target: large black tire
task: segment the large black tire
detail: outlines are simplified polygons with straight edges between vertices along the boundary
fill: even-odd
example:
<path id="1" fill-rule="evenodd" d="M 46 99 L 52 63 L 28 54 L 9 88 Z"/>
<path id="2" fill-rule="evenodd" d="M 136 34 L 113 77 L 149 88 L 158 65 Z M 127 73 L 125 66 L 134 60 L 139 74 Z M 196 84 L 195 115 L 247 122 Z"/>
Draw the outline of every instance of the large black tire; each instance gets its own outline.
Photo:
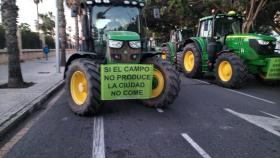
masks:
<path id="1" fill-rule="evenodd" d="M 101 97 L 100 73 L 100 69 L 99 65 L 94 62 L 94 61 L 86 59 L 78 59 L 73 61 L 70 65 L 66 74 L 66 89 L 67 97 L 71 110 L 76 114 L 81 116 L 88 115 L 92 115 L 97 114 L 102 104 Z M 75 86 L 79 86 L 72 83 L 71 85 L 72 77 L 75 72 L 82 72 L 84 75 L 86 79 L 86 83 L 87 87 L 85 91 L 87 91 L 84 93 L 87 93 L 85 101 L 79 105 L 75 100 L 72 93 L 71 88 L 75 88 Z"/>
<path id="2" fill-rule="evenodd" d="M 179 74 L 175 69 L 169 62 L 165 61 L 164 61 L 159 58 L 151 57 L 153 58 L 148 58 L 143 61 L 143 64 L 153 64 L 155 69 L 154 76 L 156 72 L 156 70 L 161 73 L 163 77 L 164 83 L 163 89 L 159 95 L 150 99 L 144 100 L 142 101 L 144 105 L 151 107 L 161 108 L 165 108 L 172 104 L 177 97 L 179 93 L 180 89 L 180 84 L 181 82 Z M 153 87 L 153 93 L 154 91 L 154 90 L 158 87 Z"/>
<path id="3" fill-rule="evenodd" d="M 167 61 L 171 62 L 171 54 L 169 49 L 167 48 L 169 47 L 163 47 L 162 50 L 161 59 Z"/>
<path id="4" fill-rule="evenodd" d="M 248 75 L 248 71 L 246 66 L 243 62 L 240 57 L 232 53 L 224 53 L 220 55 L 219 55 L 214 66 L 215 68 L 215 76 L 217 84 L 224 87 L 231 88 L 239 88 L 243 87 L 247 83 Z M 223 71 L 223 65 L 229 65 L 231 68 L 231 73 L 228 73 L 228 74 Z M 219 71 L 220 69 L 220 73 Z"/>
<path id="5" fill-rule="evenodd" d="M 183 72 L 186 77 L 193 78 L 198 78 L 202 76 L 202 57 L 199 51 L 196 47 L 194 43 L 188 43 L 184 48 L 182 52 L 178 52 L 177 55 L 178 67 L 181 72 Z M 193 54 L 194 59 L 193 63 L 187 63 L 187 58 L 186 60 L 188 54 Z M 194 66 L 191 68 L 189 68 L 185 65 L 189 65 L 189 64 Z"/>

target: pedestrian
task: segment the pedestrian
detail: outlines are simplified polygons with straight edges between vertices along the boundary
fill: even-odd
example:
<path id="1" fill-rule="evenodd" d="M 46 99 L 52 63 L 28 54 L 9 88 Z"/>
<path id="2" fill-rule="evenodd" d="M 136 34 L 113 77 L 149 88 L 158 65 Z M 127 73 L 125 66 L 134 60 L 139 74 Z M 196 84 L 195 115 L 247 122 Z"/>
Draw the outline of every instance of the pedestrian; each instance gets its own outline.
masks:
<path id="1" fill-rule="evenodd" d="M 45 45 L 45 47 L 43 49 L 43 53 L 45 54 L 46 60 L 47 62 L 48 58 L 49 49 L 47 45 Z"/>

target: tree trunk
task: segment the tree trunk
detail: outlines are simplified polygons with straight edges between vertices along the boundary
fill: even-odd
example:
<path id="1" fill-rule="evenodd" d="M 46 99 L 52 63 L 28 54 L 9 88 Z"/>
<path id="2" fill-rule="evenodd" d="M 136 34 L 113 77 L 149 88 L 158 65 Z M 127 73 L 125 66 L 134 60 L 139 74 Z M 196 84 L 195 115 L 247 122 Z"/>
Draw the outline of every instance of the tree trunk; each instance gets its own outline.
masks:
<path id="1" fill-rule="evenodd" d="M 246 14 L 245 21 L 242 28 L 242 32 L 244 33 L 248 33 L 253 25 L 254 22 L 256 18 L 259 13 L 264 7 L 267 4 L 268 0 L 251 0 L 247 6 L 246 10 Z"/>
<path id="2" fill-rule="evenodd" d="M 66 36 L 66 23 L 64 11 L 64 0 L 57 0 L 58 12 L 59 16 L 58 14 L 59 22 L 59 32 L 60 38 L 61 54 L 61 60 L 60 62 L 61 66 L 65 66 L 66 64 L 66 52 L 65 50 L 67 41 Z"/>
<path id="3" fill-rule="evenodd" d="M 6 44 L 8 51 L 8 69 L 9 67 L 8 86 L 10 88 L 19 88 L 24 86 L 24 83 L 21 71 L 20 62 L 20 58 L 18 45 L 17 34 L 17 26 L 18 8 L 16 5 L 16 0 L 2 0 L 1 10 L 2 14 L 3 25 L 5 26 L 6 30 Z"/>

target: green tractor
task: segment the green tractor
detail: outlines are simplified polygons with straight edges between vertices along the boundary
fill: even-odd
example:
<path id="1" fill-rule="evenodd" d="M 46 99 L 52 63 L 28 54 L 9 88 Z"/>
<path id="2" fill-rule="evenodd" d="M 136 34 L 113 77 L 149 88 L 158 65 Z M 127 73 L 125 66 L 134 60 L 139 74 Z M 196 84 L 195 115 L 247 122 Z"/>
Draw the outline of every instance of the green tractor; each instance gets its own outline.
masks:
<path id="1" fill-rule="evenodd" d="M 183 72 L 187 78 L 198 78 L 207 73 L 215 76 L 217 84 L 229 88 L 239 88 L 245 85 L 249 74 L 255 76 L 265 83 L 274 85 L 279 83 L 280 77 L 280 55 L 276 53 L 275 49 L 276 43 L 276 38 L 269 36 L 258 34 L 242 34 L 241 32 L 243 21 L 243 17 L 237 14 L 233 11 L 231 11 L 227 14 L 217 14 L 200 19 L 198 32 L 196 37 L 191 37 L 191 38 L 168 42 L 163 49 L 162 54 L 162 59 L 167 59 L 176 64 L 179 70 Z M 180 31 L 175 31 L 173 36 L 180 36 Z"/>
<path id="2" fill-rule="evenodd" d="M 123 100 L 127 99 L 140 100 L 146 105 L 150 107 L 164 108 L 172 104 L 178 95 L 180 88 L 180 79 L 179 74 L 173 66 L 169 62 L 161 60 L 159 53 L 149 51 L 144 29 L 142 26 L 143 18 L 143 8 L 145 5 L 144 0 L 84 0 L 79 7 L 72 6 L 72 16 L 76 17 L 80 11 L 81 15 L 83 39 L 80 51 L 71 55 L 67 61 L 64 76 L 66 83 L 66 92 L 70 107 L 73 112 L 79 115 L 86 115 L 97 114 L 106 100 Z"/>

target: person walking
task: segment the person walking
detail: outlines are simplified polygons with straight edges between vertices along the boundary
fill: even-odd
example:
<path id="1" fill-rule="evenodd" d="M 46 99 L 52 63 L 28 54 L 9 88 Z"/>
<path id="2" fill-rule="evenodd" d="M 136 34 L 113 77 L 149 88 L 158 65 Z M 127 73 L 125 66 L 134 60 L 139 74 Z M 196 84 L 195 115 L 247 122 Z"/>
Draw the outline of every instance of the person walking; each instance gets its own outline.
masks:
<path id="1" fill-rule="evenodd" d="M 45 47 L 43 49 L 44 55 L 45 53 L 46 61 L 48 60 L 49 49 L 47 45 L 45 45 Z"/>

